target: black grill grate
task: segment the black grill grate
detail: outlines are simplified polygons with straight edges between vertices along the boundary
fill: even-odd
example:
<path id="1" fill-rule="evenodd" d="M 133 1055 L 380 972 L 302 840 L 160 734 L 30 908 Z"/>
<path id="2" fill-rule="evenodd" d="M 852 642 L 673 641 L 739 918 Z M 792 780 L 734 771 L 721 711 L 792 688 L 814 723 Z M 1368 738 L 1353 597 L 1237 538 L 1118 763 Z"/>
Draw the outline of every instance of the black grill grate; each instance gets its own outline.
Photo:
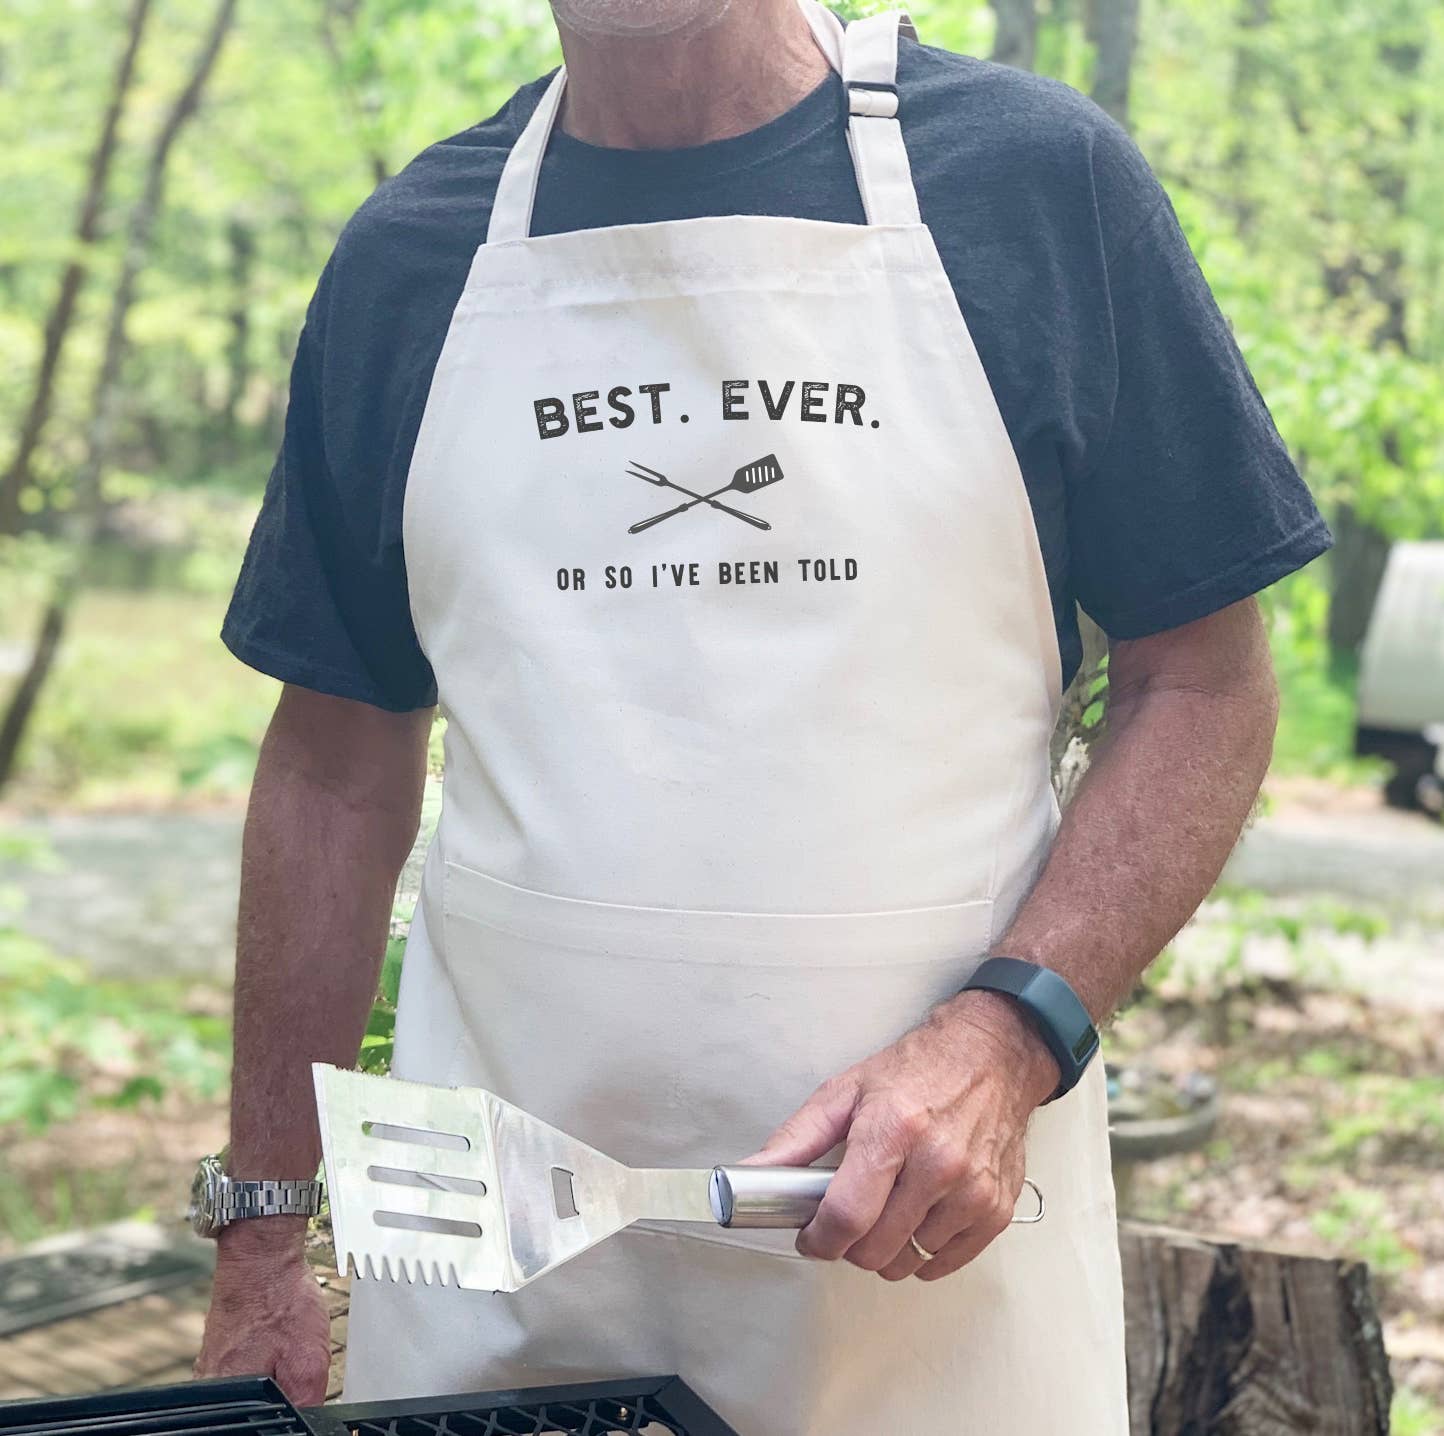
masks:
<path id="1" fill-rule="evenodd" d="M 678 1378 L 666 1377 L 449 1397 L 437 1399 L 330 1406 L 320 1409 L 326 1418 L 340 1423 L 354 1436 L 738 1436 Z"/>
<path id="2" fill-rule="evenodd" d="M 313 1424 L 289 1403 L 273 1381 L 258 1379 L 234 1380 L 226 1379 L 169 1386 L 117 1390 L 79 1398 L 41 1399 L 0 1404 L 0 1432 L 5 1436 L 321 1436 L 326 1428 Z"/>
<path id="3" fill-rule="evenodd" d="M 169 1386 L 116 1390 L 78 1398 L 49 1398 L 0 1404 L 0 1436 L 737 1436 L 736 1432 L 674 1376 L 412 1400 L 296 1409 L 268 1379 L 201 1381 Z"/>

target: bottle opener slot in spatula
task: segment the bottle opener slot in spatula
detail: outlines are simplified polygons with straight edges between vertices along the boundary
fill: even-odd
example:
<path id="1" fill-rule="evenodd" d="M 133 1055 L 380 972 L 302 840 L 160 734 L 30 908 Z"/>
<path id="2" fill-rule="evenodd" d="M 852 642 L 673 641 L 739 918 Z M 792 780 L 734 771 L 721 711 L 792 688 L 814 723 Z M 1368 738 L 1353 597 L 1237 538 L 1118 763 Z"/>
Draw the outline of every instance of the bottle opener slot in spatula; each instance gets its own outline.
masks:
<path id="1" fill-rule="evenodd" d="M 338 1271 L 360 1276 L 435 1283 L 488 1292 L 512 1292 L 639 1220 L 686 1221 L 733 1227 L 800 1229 L 813 1219 L 834 1169 L 726 1166 L 698 1169 L 628 1168 L 483 1089 L 438 1087 L 315 1064 L 313 1070 Z M 1037 1214 L 1017 1221 L 1034 1222 L 1043 1215 L 1040 1195 Z"/>

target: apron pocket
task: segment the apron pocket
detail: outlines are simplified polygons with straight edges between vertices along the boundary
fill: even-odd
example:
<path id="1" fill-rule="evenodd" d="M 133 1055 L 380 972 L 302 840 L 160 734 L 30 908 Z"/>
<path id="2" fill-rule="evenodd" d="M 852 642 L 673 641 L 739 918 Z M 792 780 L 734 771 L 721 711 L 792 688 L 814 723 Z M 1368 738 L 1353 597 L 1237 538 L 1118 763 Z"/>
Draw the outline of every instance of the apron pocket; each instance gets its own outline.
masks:
<path id="1" fill-rule="evenodd" d="M 559 950 L 588 952 L 599 956 L 701 965 L 890 968 L 911 963 L 962 961 L 964 977 L 990 946 L 993 903 L 989 898 L 928 907 L 845 913 L 761 913 L 632 906 L 558 896 L 526 889 L 450 861 L 444 864 L 443 905 L 447 926 L 457 921 L 513 935 Z"/>
<path id="2" fill-rule="evenodd" d="M 628 907 L 536 893 L 450 863 L 443 878 L 444 962 L 469 1038 L 452 1081 L 482 1085 L 632 1166 L 708 1166 L 746 1156 L 825 1079 L 896 1039 L 959 986 L 988 949 L 992 906 L 987 900 L 889 913 L 777 915 Z"/>

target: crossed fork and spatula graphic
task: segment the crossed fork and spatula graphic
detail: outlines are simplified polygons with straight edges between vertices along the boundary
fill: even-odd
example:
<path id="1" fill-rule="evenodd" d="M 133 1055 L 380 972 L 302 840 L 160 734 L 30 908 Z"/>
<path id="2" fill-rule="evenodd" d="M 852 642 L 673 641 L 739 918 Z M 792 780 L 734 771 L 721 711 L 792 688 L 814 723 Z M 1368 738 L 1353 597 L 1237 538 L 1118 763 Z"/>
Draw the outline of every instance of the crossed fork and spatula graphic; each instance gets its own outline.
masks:
<path id="1" fill-rule="evenodd" d="M 771 525 L 763 519 L 719 501 L 719 495 L 734 490 L 747 494 L 781 480 L 784 474 L 774 453 L 737 468 L 729 483 L 709 494 L 701 494 L 674 482 L 659 472 L 636 461 L 629 461 L 628 474 L 656 486 L 669 488 L 688 496 L 688 501 L 631 526 L 628 531 L 635 535 L 702 503 L 762 530 L 770 530 Z"/>

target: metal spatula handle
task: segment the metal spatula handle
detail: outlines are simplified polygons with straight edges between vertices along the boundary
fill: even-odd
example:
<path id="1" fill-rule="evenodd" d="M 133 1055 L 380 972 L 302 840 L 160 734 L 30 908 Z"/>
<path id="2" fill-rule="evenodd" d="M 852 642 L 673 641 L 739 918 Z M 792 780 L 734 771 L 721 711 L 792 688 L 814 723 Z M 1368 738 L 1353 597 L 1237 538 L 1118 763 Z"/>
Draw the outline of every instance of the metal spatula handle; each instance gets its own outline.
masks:
<path id="1" fill-rule="evenodd" d="M 715 1218 L 722 1227 L 800 1229 L 812 1222 L 836 1169 L 737 1165 L 716 1167 L 712 1172 L 710 1194 Z"/>
<path id="2" fill-rule="evenodd" d="M 719 1166 L 713 1169 L 709 1190 L 714 1219 L 723 1227 L 801 1229 L 812 1221 L 835 1173 L 835 1168 L 809 1167 Z M 1041 1221 L 1046 1210 L 1042 1191 L 1031 1178 L 1024 1177 L 1023 1184 L 1032 1195 L 1033 1211 L 1012 1217 L 1012 1224 L 1031 1225 Z"/>
<path id="3" fill-rule="evenodd" d="M 815 1217 L 837 1167 L 712 1167 L 712 1214 L 723 1227 L 790 1227 L 799 1231 Z"/>

